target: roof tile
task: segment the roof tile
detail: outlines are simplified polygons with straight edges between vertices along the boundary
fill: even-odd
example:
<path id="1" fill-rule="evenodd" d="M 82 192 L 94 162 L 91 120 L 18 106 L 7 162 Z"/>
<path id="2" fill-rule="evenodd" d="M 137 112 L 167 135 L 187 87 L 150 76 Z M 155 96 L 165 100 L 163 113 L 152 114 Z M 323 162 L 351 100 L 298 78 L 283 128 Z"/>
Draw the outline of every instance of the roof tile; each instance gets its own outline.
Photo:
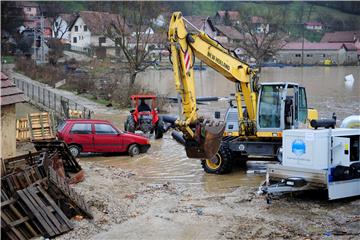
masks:
<path id="1" fill-rule="evenodd" d="M 8 78 L 5 74 L 1 72 L 1 106 L 17 103 L 26 101 L 26 98 L 22 91 L 15 86 Z"/>

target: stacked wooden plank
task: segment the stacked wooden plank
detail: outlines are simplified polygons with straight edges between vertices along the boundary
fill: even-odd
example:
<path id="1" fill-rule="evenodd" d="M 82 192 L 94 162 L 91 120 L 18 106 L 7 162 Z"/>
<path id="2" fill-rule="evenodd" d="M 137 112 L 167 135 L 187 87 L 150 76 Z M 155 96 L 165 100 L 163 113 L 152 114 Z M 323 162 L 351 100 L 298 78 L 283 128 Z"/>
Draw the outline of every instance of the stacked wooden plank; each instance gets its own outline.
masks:
<path id="1" fill-rule="evenodd" d="M 81 167 L 74 159 L 66 159 L 68 150 L 66 144 L 57 142 L 47 149 L 43 146 L 42 151 L 27 154 L 13 158 L 8 159 L 4 159 L 3 164 L 4 174 L 1 178 L 1 236 L 5 239 L 29 239 L 40 236 L 49 237 L 54 237 L 71 230 L 73 227 L 69 219 L 77 215 L 83 215 L 89 218 L 93 218 L 91 212 L 83 197 L 77 193 L 69 185 L 70 180 L 68 176 L 71 174 L 78 174 L 82 172 Z M 70 205 L 73 211 L 68 211 Z M 67 172 L 69 168 L 73 172 Z"/>
<path id="2" fill-rule="evenodd" d="M 28 123 L 28 119 L 26 118 L 20 118 L 22 119 L 18 119 L 16 123 L 16 140 L 19 141 L 26 141 L 30 140 L 30 135 Z"/>
<path id="3" fill-rule="evenodd" d="M 28 115 L 28 122 L 30 134 L 30 137 L 32 141 L 44 140 L 55 139 L 55 136 L 53 128 L 53 119 L 52 114 L 51 114 L 47 112 L 43 112 L 41 113 L 33 113 Z"/>

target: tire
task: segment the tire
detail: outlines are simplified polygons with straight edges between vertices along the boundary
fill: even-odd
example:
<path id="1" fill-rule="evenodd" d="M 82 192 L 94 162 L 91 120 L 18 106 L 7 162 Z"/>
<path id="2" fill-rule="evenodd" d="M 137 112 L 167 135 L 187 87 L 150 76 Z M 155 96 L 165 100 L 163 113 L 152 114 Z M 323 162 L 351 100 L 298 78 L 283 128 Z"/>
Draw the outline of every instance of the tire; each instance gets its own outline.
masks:
<path id="1" fill-rule="evenodd" d="M 155 139 L 161 139 L 163 137 L 164 129 L 164 123 L 163 121 L 159 119 L 159 120 L 156 126 L 155 131 Z"/>
<path id="2" fill-rule="evenodd" d="M 81 151 L 81 148 L 77 145 L 71 144 L 73 145 L 70 145 L 68 146 L 69 150 L 73 156 L 74 157 L 78 157 Z"/>
<path id="3" fill-rule="evenodd" d="M 140 154 L 140 149 L 138 145 L 137 144 L 134 144 L 130 145 L 130 146 L 128 150 L 128 154 L 131 156 L 134 156 Z"/>
<path id="4" fill-rule="evenodd" d="M 233 162 L 230 150 L 228 148 L 221 146 L 214 158 L 216 158 L 216 162 L 212 161 L 209 159 L 204 159 L 200 162 L 203 168 L 206 173 L 217 174 L 224 174 L 232 172 Z"/>
<path id="5" fill-rule="evenodd" d="M 128 116 L 126 121 L 124 125 L 124 127 L 125 131 L 132 132 L 134 133 L 135 131 L 135 123 L 134 119 L 132 115 Z"/>

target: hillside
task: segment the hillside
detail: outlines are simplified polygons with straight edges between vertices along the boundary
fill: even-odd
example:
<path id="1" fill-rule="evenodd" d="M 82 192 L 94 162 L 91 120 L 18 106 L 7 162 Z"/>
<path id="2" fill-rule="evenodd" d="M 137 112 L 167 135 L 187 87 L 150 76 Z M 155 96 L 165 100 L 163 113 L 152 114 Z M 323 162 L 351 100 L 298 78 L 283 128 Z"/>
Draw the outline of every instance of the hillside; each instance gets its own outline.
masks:
<path id="1" fill-rule="evenodd" d="M 312 2 L 235 2 L 231 1 L 227 2 L 219 1 L 195 1 L 187 2 L 169 1 L 167 2 L 155 2 L 152 4 L 158 4 L 161 11 L 182 11 L 184 15 L 203 15 L 214 16 L 218 10 L 237 10 L 241 12 L 245 9 L 254 15 L 263 16 L 267 13 L 282 8 L 287 12 L 287 22 L 284 23 L 286 30 L 290 35 L 294 39 L 302 37 L 303 31 L 301 23 L 311 21 L 317 21 L 325 24 L 325 31 L 335 31 L 360 30 L 360 14 L 352 14 L 346 12 L 359 12 L 360 6 L 360 2 L 330 2 L 332 4 Z M 102 2 L 100 5 L 95 2 L 88 2 L 68 1 L 66 2 L 57 2 L 63 11 L 68 12 L 73 12 L 86 10 L 101 11 L 115 11 L 125 11 L 121 3 L 107 2 Z M 311 41 L 320 41 L 324 33 L 322 32 L 318 33 L 310 31 L 304 31 L 304 37 Z"/>

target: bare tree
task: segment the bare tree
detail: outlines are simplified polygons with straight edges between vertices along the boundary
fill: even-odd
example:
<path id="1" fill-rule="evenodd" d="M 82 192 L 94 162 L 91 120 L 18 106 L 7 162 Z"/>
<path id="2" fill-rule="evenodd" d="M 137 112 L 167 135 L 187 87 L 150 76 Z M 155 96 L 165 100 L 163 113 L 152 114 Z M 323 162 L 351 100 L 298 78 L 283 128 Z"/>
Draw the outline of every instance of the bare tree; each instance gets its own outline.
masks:
<path id="1" fill-rule="evenodd" d="M 156 6 L 159 6 L 153 2 L 123 2 L 124 7 L 127 11 L 123 12 L 121 16 L 116 17 L 116 18 L 107 29 L 105 35 L 114 41 L 117 46 L 125 56 L 127 66 L 130 77 L 130 86 L 133 86 L 135 82 L 137 74 L 146 70 L 150 66 L 154 64 L 154 59 L 149 58 L 152 50 L 151 42 L 155 39 L 149 27 L 151 26 L 151 19 L 153 19 L 159 11 Z"/>
<path id="2" fill-rule="evenodd" d="M 238 46 L 244 50 L 246 55 L 255 59 L 257 65 L 259 65 L 268 57 L 275 56 L 278 51 L 286 44 L 285 40 L 287 36 L 284 28 L 284 24 L 286 21 L 286 15 L 287 11 L 283 8 L 278 9 L 276 12 L 273 10 L 268 10 L 264 12 L 261 16 L 254 16 L 254 12 L 249 8 L 242 8 L 240 12 L 240 25 L 236 26 L 237 30 L 242 34 L 243 40 L 238 42 Z"/>

